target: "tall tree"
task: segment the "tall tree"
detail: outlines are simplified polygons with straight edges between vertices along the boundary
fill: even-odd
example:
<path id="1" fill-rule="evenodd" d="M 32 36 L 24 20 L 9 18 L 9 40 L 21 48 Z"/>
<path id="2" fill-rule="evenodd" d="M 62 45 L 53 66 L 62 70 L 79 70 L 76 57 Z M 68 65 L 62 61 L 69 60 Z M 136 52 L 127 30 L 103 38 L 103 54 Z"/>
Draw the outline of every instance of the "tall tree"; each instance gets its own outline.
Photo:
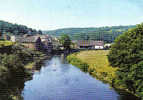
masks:
<path id="1" fill-rule="evenodd" d="M 0 20 L 0 32 L 3 34 L 7 34 L 8 33 L 16 35 L 22 35 L 27 34 L 30 30 L 31 34 L 36 34 L 40 32 L 34 29 L 30 28 L 27 27 L 27 26 L 15 24 L 10 23 L 3 21 Z M 40 34 L 42 34 L 41 31 Z"/>
<path id="2" fill-rule="evenodd" d="M 109 54 L 108 56 L 110 64 L 115 67 L 119 67 L 118 72 L 117 70 L 117 75 L 116 84 L 120 84 L 127 88 L 129 90 L 135 93 L 143 98 L 143 63 L 143 24 L 140 24 L 135 28 L 128 31 L 121 35 L 116 39 L 114 44 L 113 44 Z"/>
<path id="3" fill-rule="evenodd" d="M 64 49 L 68 50 L 66 49 L 70 49 L 71 41 L 70 37 L 66 34 L 62 34 L 60 38 L 60 42 L 64 48 Z"/>

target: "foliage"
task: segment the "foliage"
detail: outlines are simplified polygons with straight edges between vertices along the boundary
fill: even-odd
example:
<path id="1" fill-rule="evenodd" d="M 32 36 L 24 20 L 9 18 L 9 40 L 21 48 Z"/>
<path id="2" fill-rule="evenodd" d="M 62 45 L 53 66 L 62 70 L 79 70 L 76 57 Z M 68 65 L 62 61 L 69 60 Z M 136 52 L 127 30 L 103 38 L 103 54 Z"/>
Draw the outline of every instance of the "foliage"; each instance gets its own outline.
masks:
<path id="1" fill-rule="evenodd" d="M 0 39 L 0 47 L 6 46 L 10 46 L 14 44 L 14 42 L 8 41 L 1 41 Z"/>
<path id="2" fill-rule="evenodd" d="M 114 44 L 113 44 L 110 52 L 108 57 L 111 65 L 114 67 L 119 67 L 118 71 L 117 72 L 117 79 L 115 80 L 116 84 L 118 84 L 122 85 L 130 91 L 137 94 L 138 96 L 142 96 L 143 98 L 143 76 L 142 78 L 143 72 L 143 24 L 139 24 L 141 25 L 137 25 L 137 27 L 130 30 L 126 32 L 120 36 L 116 39 Z"/>
<path id="3" fill-rule="evenodd" d="M 114 41 L 115 38 L 121 34 L 126 31 L 130 28 L 136 27 L 135 26 L 135 25 L 132 26 L 117 26 L 107 27 L 91 28 L 69 28 L 61 29 L 50 31 L 46 31 L 43 33 L 50 34 L 56 36 L 60 36 L 60 35 L 65 33 L 69 35 L 71 39 L 72 40 L 76 40 L 87 39 L 88 36 L 88 39 L 93 40 L 104 40 L 105 42 L 109 42 L 109 43 Z"/>
<path id="4" fill-rule="evenodd" d="M 65 49 L 70 49 L 71 42 L 70 37 L 66 34 L 62 34 L 60 38 L 60 42 Z"/>
<path id="5" fill-rule="evenodd" d="M 26 33 L 31 34 L 36 34 L 39 33 L 37 34 L 42 34 L 42 31 L 40 30 L 38 31 L 34 29 L 30 28 L 29 28 L 26 26 L 22 25 L 14 24 L 0 20 L 0 36 L 2 34 L 15 35 L 19 35 L 28 34 Z"/>
<path id="6" fill-rule="evenodd" d="M 71 55 L 67 57 L 67 61 L 71 64 L 76 66 L 82 70 L 82 71 L 87 72 L 88 70 L 89 65 L 86 63 L 81 61 L 80 59 L 76 58 L 76 56 L 75 55 Z"/>
<path id="7" fill-rule="evenodd" d="M 89 65 L 88 70 L 88 71 L 90 74 L 98 79 L 103 80 L 101 81 L 107 82 L 112 84 L 112 81 L 115 77 L 116 79 L 115 73 L 117 69 L 118 68 L 113 68 L 110 66 L 109 65 L 108 59 L 107 58 L 108 50 L 89 50 L 87 51 L 83 51 L 69 55 L 67 58 L 75 58 L 75 60 L 71 59 L 69 60 L 72 60 L 73 63 L 76 62 L 76 59 L 80 59 L 83 62 Z M 78 61 L 77 62 L 78 64 Z"/>
<path id="8" fill-rule="evenodd" d="M 27 70 L 28 68 L 32 69 L 32 62 L 36 60 L 36 62 L 38 57 L 38 59 L 42 56 L 43 56 L 40 52 L 32 51 L 23 47 L 23 46 L 17 44 L 10 46 L 6 47 L 4 46 L 0 48 L 0 91 L 0 99 L 5 100 L 22 100 L 21 95 L 21 91 L 22 91 L 24 87 L 24 83 L 30 75 Z M 25 68 L 25 66 L 27 63 L 28 65 Z M 31 66 L 28 66 L 29 65 Z"/>
<path id="9" fill-rule="evenodd" d="M 17 56 L 19 55 L 9 54 L 11 55 L 5 54 L 0 54 L 0 74 L 1 72 L 0 77 L 0 90 L 1 88 L 0 94 L 0 98 L 4 100 L 12 100 L 12 95 L 17 95 L 17 90 L 21 90 L 21 92 L 23 88 L 20 87 L 23 86 L 24 86 L 23 80 L 24 82 L 24 78 L 22 77 L 26 76 L 26 72 L 24 68 L 24 66 L 19 57 Z M 22 82 L 23 84 L 22 86 Z"/>

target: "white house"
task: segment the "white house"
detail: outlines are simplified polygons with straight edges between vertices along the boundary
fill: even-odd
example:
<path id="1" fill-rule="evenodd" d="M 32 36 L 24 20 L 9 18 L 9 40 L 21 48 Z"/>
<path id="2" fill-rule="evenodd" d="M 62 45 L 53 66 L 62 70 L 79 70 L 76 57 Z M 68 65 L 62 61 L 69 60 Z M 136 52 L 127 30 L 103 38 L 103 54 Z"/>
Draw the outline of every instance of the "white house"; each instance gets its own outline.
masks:
<path id="1" fill-rule="evenodd" d="M 107 49 L 111 48 L 111 45 L 113 44 L 108 44 L 110 43 L 106 44 L 103 46 Z"/>
<path id="2" fill-rule="evenodd" d="M 51 42 L 52 42 L 52 37 L 47 35 L 41 35 L 40 37 L 42 42 L 46 41 Z"/>
<path id="3" fill-rule="evenodd" d="M 11 40 L 12 42 L 16 42 L 16 37 L 15 36 L 11 36 Z"/>
<path id="4" fill-rule="evenodd" d="M 104 42 L 102 41 L 95 41 L 95 49 L 104 49 Z"/>

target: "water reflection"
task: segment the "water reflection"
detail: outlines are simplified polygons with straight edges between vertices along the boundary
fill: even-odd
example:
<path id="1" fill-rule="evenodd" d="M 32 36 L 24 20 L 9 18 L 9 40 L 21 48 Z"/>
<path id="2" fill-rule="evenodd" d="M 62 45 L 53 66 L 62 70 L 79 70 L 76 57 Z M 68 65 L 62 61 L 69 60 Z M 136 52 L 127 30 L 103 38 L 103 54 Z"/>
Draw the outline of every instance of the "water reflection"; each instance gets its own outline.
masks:
<path id="1" fill-rule="evenodd" d="M 44 65 L 46 66 L 44 68 L 43 66 L 39 72 L 35 72 L 31 81 L 27 81 L 25 84 L 25 86 L 23 92 L 23 96 L 24 100 L 119 100 L 118 95 L 114 90 L 109 88 L 109 85 L 103 83 L 93 78 L 89 75 L 82 72 L 77 68 L 71 65 L 61 63 L 60 58 L 58 57 L 54 57 L 51 61 Z"/>
<path id="2" fill-rule="evenodd" d="M 35 70 L 40 69 L 42 70 L 38 71 L 35 71 L 33 77 L 29 74 L 23 69 L 23 70 L 11 72 L 6 75 L 0 79 L 0 100 L 140 100 L 135 97 L 134 96 L 123 91 L 118 91 L 117 93 L 112 89 L 109 88 L 109 85 L 105 84 L 100 81 L 99 81 L 87 74 L 82 72 L 77 68 L 69 64 L 65 63 L 64 57 L 60 57 L 53 57 L 50 61 L 48 60 L 44 62 L 46 63 L 37 63 Z M 42 64 L 44 66 L 41 68 Z"/>
<path id="3" fill-rule="evenodd" d="M 28 79 L 29 79 L 31 75 L 29 74 L 24 70 L 19 70 L 21 71 L 8 71 L 10 72 L 6 74 L 1 77 L 0 82 L 0 100 L 23 100 L 23 96 L 22 98 L 21 94 L 24 87 L 24 82 Z"/>

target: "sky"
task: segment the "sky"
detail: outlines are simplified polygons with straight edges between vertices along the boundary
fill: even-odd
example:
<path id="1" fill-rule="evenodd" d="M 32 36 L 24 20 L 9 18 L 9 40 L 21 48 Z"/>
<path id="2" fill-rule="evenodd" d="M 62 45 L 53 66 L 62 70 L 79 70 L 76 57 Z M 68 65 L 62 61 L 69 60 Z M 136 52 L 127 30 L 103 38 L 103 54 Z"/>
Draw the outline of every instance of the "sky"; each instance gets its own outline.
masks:
<path id="1" fill-rule="evenodd" d="M 143 0 L 0 0 L 0 20 L 2 20 L 14 23 L 25 25 L 32 28 L 44 30 L 52 30 L 61 28 L 78 27 L 95 27 L 108 26 L 129 25 L 133 25 L 138 24 L 143 22 Z"/>

